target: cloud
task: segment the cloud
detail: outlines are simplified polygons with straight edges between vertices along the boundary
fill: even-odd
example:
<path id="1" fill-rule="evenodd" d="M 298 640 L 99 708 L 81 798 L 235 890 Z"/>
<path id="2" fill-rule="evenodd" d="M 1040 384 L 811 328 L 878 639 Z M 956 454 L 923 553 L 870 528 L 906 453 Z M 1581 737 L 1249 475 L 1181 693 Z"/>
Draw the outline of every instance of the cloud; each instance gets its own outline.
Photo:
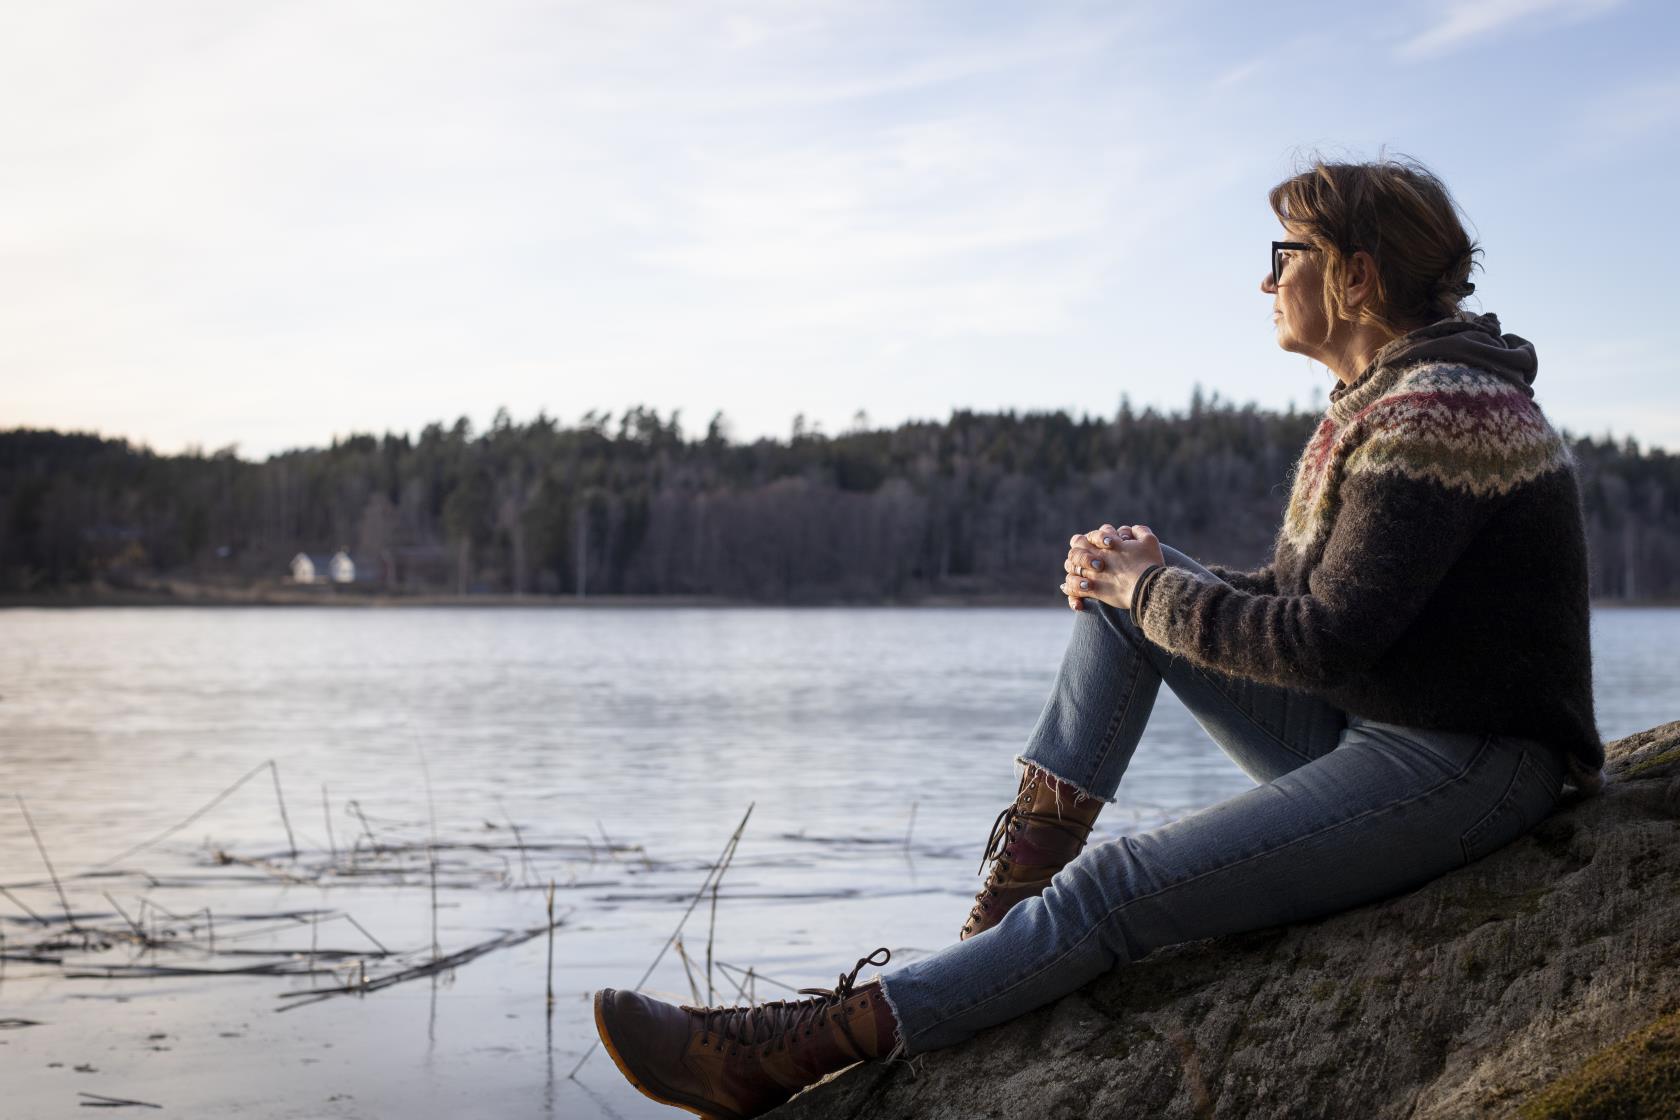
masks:
<path id="1" fill-rule="evenodd" d="M 1680 78 L 1664 75 L 1636 79 L 1584 100 L 1575 117 L 1573 152 L 1580 155 L 1602 157 L 1615 150 L 1651 139 L 1680 125 Z"/>
<path id="2" fill-rule="evenodd" d="M 1396 56 L 1403 59 L 1419 60 L 1437 57 L 1516 29 L 1529 30 L 1537 23 L 1553 26 L 1580 22 L 1602 16 L 1620 5 L 1623 0 L 1456 0 L 1445 11 L 1439 22 L 1421 33 L 1399 44 L 1395 49 Z"/>
<path id="3" fill-rule="evenodd" d="M 1221 89 L 1245 82 L 1264 73 L 1268 64 L 1273 61 L 1272 56 L 1261 56 L 1229 68 L 1214 78 L 1210 85 L 1216 89 Z"/>

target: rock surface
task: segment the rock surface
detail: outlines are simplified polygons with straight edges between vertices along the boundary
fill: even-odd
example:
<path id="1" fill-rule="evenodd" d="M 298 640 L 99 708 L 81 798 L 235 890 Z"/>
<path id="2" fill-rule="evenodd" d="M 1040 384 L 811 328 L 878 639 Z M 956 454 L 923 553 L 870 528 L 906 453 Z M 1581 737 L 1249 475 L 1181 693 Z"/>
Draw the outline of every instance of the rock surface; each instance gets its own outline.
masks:
<path id="1" fill-rule="evenodd" d="M 838 1118 L 1165 1117 L 1680 1117 L 1680 721 L 1613 742 L 1602 796 L 1568 801 L 1527 837 L 1411 893 L 1319 921 L 1174 947 L 1122 968 L 1047 1008 L 983 1033 L 967 1044 L 902 1063 L 856 1066 L 790 1101 L 775 1117 Z"/>

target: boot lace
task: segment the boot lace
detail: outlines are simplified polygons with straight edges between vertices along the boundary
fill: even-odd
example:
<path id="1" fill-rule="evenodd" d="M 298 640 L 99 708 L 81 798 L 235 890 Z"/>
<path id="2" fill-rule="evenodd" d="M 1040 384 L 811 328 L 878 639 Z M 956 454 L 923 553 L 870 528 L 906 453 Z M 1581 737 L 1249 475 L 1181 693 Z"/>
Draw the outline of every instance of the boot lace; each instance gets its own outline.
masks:
<path id="1" fill-rule="evenodd" d="M 841 973 L 834 989 L 810 988 L 799 989 L 799 994 L 817 997 L 812 999 L 768 1002 L 749 1008 L 684 1008 L 702 1015 L 701 1030 L 721 1035 L 728 1042 L 743 1046 L 755 1046 L 804 1030 L 809 1031 L 832 1008 L 837 1006 L 853 995 L 857 975 L 866 965 L 883 966 L 890 960 L 890 950 L 881 947 L 864 958 L 860 958 L 849 973 Z M 860 1049 L 843 1020 L 840 1026 L 855 1049 Z"/>
<path id="2" fill-rule="evenodd" d="M 1000 862 L 1000 870 L 1007 870 L 1007 859 L 1009 842 L 1017 832 L 1017 825 L 1024 823 L 1036 824 L 1057 829 L 1083 842 L 1089 835 L 1092 827 L 1051 814 L 1030 812 L 1019 807 L 1019 802 L 1012 802 L 998 814 L 986 843 L 978 871 L 983 873 L 987 863 L 995 860 Z"/>

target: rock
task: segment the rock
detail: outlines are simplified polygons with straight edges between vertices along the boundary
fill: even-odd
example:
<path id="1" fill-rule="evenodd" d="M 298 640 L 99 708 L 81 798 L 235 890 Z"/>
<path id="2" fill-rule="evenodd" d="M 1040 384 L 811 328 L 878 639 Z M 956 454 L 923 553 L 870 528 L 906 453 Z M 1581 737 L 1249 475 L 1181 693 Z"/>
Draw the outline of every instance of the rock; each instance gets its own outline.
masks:
<path id="1" fill-rule="evenodd" d="M 1680 1117 L 1680 721 L 1611 743 L 1603 794 L 1568 802 L 1516 843 L 1413 892 L 1315 922 L 1177 946 L 1116 970 L 1057 1003 L 986 1032 L 964 1045 L 901 1063 L 859 1065 L 813 1088 L 772 1114 L 778 1118 L 955 1119 L 991 1117 L 1410 1117 Z"/>

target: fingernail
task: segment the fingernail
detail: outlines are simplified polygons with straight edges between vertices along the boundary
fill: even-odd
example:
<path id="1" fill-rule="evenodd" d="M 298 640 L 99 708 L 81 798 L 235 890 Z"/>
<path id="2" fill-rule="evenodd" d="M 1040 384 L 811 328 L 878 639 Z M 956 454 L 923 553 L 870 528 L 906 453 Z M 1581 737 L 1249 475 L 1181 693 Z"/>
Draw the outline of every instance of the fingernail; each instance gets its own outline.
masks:
<path id="1" fill-rule="evenodd" d="M 1092 567 L 1099 569 L 1103 567 L 1103 562 L 1099 557 L 1092 560 Z"/>
<path id="2" fill-rule="evenodd" d="M 1080 585 L 1081 589 L 1089 589 L 1090 585 L 1088 581 L 1084 580 L 1080 580 Z"/>
<path id="3" fill-rule="evenodd" d="M 1113 538 L 1104 535 L 1103 540 L 1104 545 L 1109 545 L 1113 544 Z"/>

